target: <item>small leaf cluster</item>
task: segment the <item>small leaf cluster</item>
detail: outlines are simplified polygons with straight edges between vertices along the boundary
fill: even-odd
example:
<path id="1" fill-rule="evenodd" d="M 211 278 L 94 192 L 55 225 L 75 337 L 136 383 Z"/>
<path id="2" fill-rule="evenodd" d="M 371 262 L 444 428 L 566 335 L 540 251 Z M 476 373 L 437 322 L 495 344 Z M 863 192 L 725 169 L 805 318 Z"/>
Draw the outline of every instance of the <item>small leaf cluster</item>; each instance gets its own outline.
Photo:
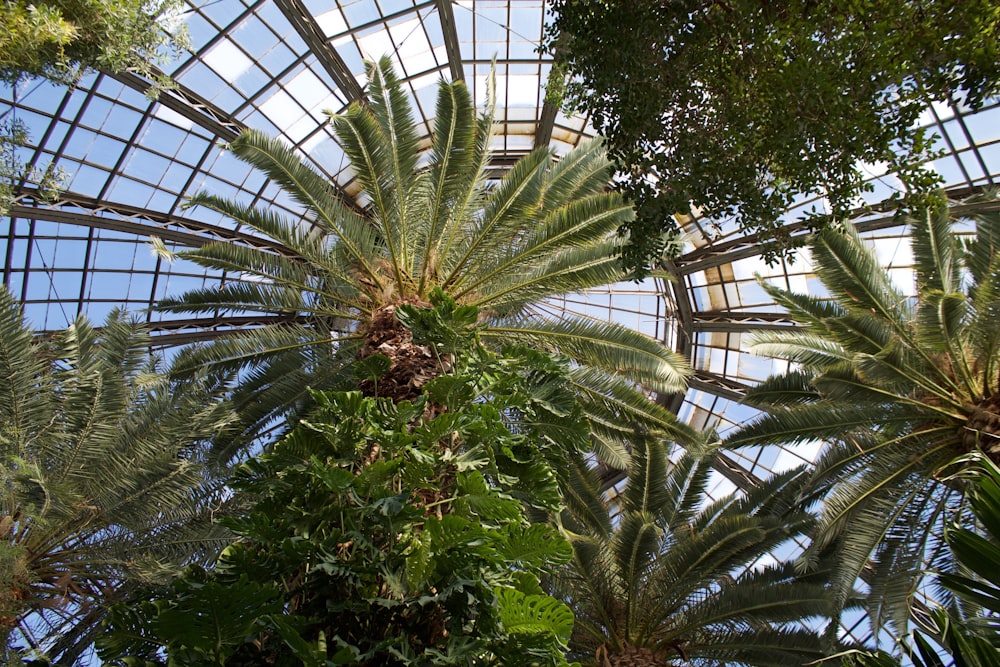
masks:
<path id="1" fill-rule="evenodd" d="M 555 461 L 578 455 L 587 445 L 586 425 L 566 388 L 566 364 L 533 351 L 499 355 L 486 350 L 475 341 L 476 315 L 443 298 L 431 309 L 410 308 L 400 313 L 423 338 L 457 356 L 452 371 L 429 382 L 419 399 L 397 403 L 352 392 L 315 392 L 316 409 L 268 453 L 241 465 L 232 486 L 255 502 L 249 514 L 226 523 L 241 538 L 226 549 L 212 572 L 194 570 L 152 601 L 117 609 L 100 648 L 103 660 L 127 664 L 142 661 L 173 664 L 440 665 L 565 665 L 564 651 L 574 623 L 568 606 L 542 592 L 540 577 L 571 558 L 570 544 L 552 526 L 527 521 L 527 510 L 557 511 L 560 499 Z"/>
<path id="2" fill-rule="evenodd" d="M 44 168 L 33 167 L 25 163 L 20 154 L 21 148 L 29 145 L 30 138 L 24 122 L 16 118 L 0 121 L 0 215 L 7 215 L 15 195 L 15 183 L 20 183 L 35 188 L 35 196 L 44 201 L 54 201 L 67 180 L 67 174 L 63 168 L 50 165 Z"/>

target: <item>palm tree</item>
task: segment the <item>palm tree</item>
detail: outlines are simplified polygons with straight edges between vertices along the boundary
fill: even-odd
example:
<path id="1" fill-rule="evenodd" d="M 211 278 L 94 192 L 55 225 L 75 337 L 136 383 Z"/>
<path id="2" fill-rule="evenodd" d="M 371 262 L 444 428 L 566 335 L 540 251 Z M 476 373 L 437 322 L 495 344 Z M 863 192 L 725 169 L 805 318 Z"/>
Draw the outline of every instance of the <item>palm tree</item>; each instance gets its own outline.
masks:
<path id="1" fill-rule="evenodd" d="M 162 579 L 188 560 L 205 560 L 226 543 L 229 533 L 214 525 L 210 516 L 223 491 L 212 479 L 201 456 L 206 442 L 230 420 L 215 383 L 193 380 L 178 385 L 157 374 L 148 356 L 149 340 L 138 325 L 113 312 L 99 331 L 81 319 L 51 341 L 35 336 L 22 324 L 20 308 L 7 291 L 0 288 L 0 603 L 0 640 L 6 658 L 13 645 L 44 651 L 51 659 L 71 663 L 93 641 L 107 606 L 125 596 L 135 582 Z"/>
<path id="2" fill-rule="evenodd" d="M 826 441 L 815 467 L 814 486 L 825 498 L 819 533 L 809 554 L 836 544 L 839 556 L 833 587 L 843 602 L 860 576 L 870 584 L 869 611 L 876 629 L 890 619 L 903 635 L 923 568 L 938 555 L 948 557 L 940 539 L 943 522 L 951 516 L 964 488 L 959 482 L 941 482 L 953 459 L 978 450 L 995 460 L 1000 456 L 1000 254 L 1000 207 L 994 197 L 982 201 L 918 211 L 909 218 L 916 279 L 916 298 L 910 298 L 896 289 L 872 252 L 848 223 L 843 231 L 826 230 L 810 244 L 815 270 L 830 295 L 825 298 L 794 293 L 764 284 L 764 288 L 799 324 L 793 329 L 756 335 L 753 351 L 793 361 L 793 370 L 768 379 L 748 394 L 747 402 L 768 412 L 729 438 L 730 446 Z M 975 221 L 976 237 L 964 243 L 954 232 L 954 220 Z"/>
<path id="3" fill-rule="evenodd" d="M 601 498 L 596 480 L 578 477 L 578 498 L 591 498 L 562 520 L 574 547 L 574 559 L 554 584 L 561 596 L 568 601 L 576 616 L 570 658 L 595 667 L 636 667 L 691 664 L 801 665 L 825 656 L 819 635 L 793 625 L 794 621 L 827 614 L 830 605 L 823 584 L 797 579 L 790 564 L 754 565 L 780 545 L 803 533 L 814 521 L 796 498 L 807 476 L 797 469 L 739 493 L 712 502 L 705 494 L 715 449 L 709 446 L 701 456 L 683 455 L 672 465 L 662 442 L 638 441 L 633 455 L 626 488 L 612 503 Z"/>
<path id="4" fill-rule="evenodd" d="M 278 141 L 247 130 L 229 146 L 236 155 L 266 173 L 308 211 L 308 224 L 203 193 L 189 203 L 214 209 L 280 244 L 281 252 L 214 242 L 178 255 L 208 268 L 236 273 L 241 277 L 219 288 L 196 290 L 158 305 L 171 312 L 215 313 L 220 310 L 274 315 L 272 324 L 235 334 L 181 355 L 179 370 L 209 365 L 243 369 L 245 382 L 237 397 L 250 434 L 307 397 L 306 389 L 352 386 L 351 363 L 379 353 L 391 357 L 391 370 L 378 381 L 379 395 L 413 399 L 424 383 L 447 367 L 448 360 L 415 343 L 394 314 L 400 304 L 425 305 L 436 287 L 460 304 L 477 307 L 487 326 L 480 333 L 487 345 L 517 343 L 567 355 L 574 360 L 573 381 L 590 416 L 595 447 L 601 459 L 620 467 L 628 460 L 623 438 L 637 419 L 651 427 L 681 432 L 670 413 L 659 408 L 638 389 L 673 392 L 683 388 L 688 364 L 653 340 L 617 324 L 581 318 L 556 318 L 546 315 L 545 299 L 624 279 L 617 255 L 623 240 L 615 231 L 634 214 L 619 195 L 605 191 L 611 168 L 600 142 L 586 143 L 556 162 L 550 149 L 535 149 L 495 183 L 488 174 L 493 105 L 480 117 L 463 82 L 440 83 L 434 134 L 426 166 L 421 162 L 420 143 L 407 98 L 387 58 L 368 65 L 369 93 L 367 104 L 355 104 L 331 121 L 369 203 L 363 214 L 338 199 L 329 182 Z"/>
<path id="5" fill-rule="evenodd" d="M 916 667 L 937 667 L 943 664 L 941 658 L 947 654 L 953 658 L 955 664 L 971 667 L 997 667 L 1000 663 L 1000 576 L 996 566 L 1000 559 L 1000 467 L 980 454 L 971 454 L 960 474 L 970 484 L 967 495 L 969 512 L 957 517 L 946 529 L 945 536 L 952 553 L 954 570 L 950 572 L 938 573 L 940 585 L 952 594 L 949 606 L 933 606 L 915 620 L 920 629 L 896 640 L 901 652 Z M 850 657 L 860 667 L 899 667 L 904 660 L 881 651 L 873 652 L 855 652 Z"/>

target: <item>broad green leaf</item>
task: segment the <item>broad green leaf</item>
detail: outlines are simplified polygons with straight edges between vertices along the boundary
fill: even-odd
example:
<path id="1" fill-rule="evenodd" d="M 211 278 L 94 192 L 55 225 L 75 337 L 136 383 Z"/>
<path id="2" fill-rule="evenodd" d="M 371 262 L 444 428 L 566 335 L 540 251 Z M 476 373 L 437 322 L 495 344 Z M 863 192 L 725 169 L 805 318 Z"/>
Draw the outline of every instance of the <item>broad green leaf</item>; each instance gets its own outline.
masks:
<path id="1" fill-rule="evenodd" d="M 568 641 L 573 627 L 573 614 L 566 604 L 546 595 L 526 595 L 514 589 L 504 588 L 497 591 L 498 609 L 503 626 L 509 633 L 540 634 L 551 634 L 563 642 Z"/>

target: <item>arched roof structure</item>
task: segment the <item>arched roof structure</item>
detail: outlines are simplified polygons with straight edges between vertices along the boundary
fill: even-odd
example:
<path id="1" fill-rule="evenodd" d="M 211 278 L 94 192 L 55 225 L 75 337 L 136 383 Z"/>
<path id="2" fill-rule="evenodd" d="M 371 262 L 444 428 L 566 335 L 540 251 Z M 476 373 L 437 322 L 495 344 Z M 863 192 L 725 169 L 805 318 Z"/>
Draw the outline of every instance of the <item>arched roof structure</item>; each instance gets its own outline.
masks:
<path id="1" fill-rule="evenodd" d="M 546 0 L 191 0 L 175 19 L 190 34 L 190 50 L 161 69 L 170 84 L 155 97 L 153 81 L 134 74 L 90 74 L 73 89 L 38 80 L 0 88 L 0 117 L 23 121 L 32 139 L 19 154 L 32 167 L 60 166 L 69 177 L 56 202 L 45 202 L 30 187 L 21 187 L 0 232 L 3 281 L 23 303 L 27 318 L 39 330 L 59 329 L 81 312 L 98 321 L 114 306 L 144 313 L 160 346 L 166 348 L 212 338 L 227 330 L 257 325 L 254 317 L 191 318 L 147 311 L 158 299 L 228 278 L 185 262 L 167 263 L 149 250 L 152 235 L 177 248 L 196 246 L 217 238 L 250 245 L 269 243 L 204 208 L 185 210 L 185 199 L 199 190 L 300 214 L 275 185 L 225 151 L 223 145 L 248 126 L 279 136 L 329 177 L 346 198 L 364 206 L 345 157 L 325 120 L 324 111 L 340 112 L 361 96 L 365 58 L 392 55 L 425 132 L 432 127 L 437 80 L 464 79 L 481 103 L 487 77 L 495 70 L 498 107 L 494 167 L 499 173 L 534 147 L 547 145 L 561 155 L 593 134 L 585 118 L 569 117 L 544 100 L 551 58 L 538 50 L 548 6 Z M 723 220 L 688 220 L 682 254 L 664 266 L 672 280 L 657 278 L 576 296 L 551 306 L 624 323 L 688 354 L 697 371 L 685 396 L 661 397 L 685 420 L 699 427 L 716 424 L 723 432 L 752 415 L 739 401 L 748 386 L 781 369 L 776 362 L 746 353 L 746 334 L 761 328 L 787 326 L 788 321 L 757 284 L 755 275 L 801 290 L 816 288 L 806 255 L 768 267 L 760 258 L 759 240 Z M 992 186 L 1000 179 L 1000 106 L 995 101 L 975 114 L 957 105 L 933 105 L 920 120 L 937 134 L 942 157 L 931 165 L 956 195 Z M 905 285 L 911 260 L 906 238 L 891 216 L 874 213 L 858 219 L 890 273 Z M 770 448 L 733 457 L 718 479 L 721 488 L 812 458 L 809 447 L 796 449 Z M 872 167 L 872 204 L 890 195 L 899 183 Z M 787 214 L 788 225 L 796 225 L 799 213 L 823 201 L 804 201 Z"/>

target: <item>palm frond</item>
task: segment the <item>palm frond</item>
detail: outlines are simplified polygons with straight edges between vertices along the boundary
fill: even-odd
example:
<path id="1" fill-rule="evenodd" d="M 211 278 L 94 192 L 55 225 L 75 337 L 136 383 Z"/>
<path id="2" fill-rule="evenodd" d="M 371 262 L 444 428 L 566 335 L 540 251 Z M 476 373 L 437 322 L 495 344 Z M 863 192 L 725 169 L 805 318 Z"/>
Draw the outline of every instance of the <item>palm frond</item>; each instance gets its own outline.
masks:
<path id="1" fill-rule="evenodd" d="M 293 323 L 286 323 L 237 333 L 221 338 L 209 345 L 186 348 L 177 355 L 173 368 L 174 373 L 184 374 L 208 365 L 224 371 L 234 371 L 243 369 L 287 352 L 355 340 L 358 334 L 332 334 L 316 327 Z"/>
<path id="2" fill-rule="evenodd" d="M 860 429 L 868 429 L 876 418 L 883 424 L 895 422 L 906 423 L 911 415 L 903 414 L 890 415 L 877 403 L 858 405 L 823 400 L 819 402 L 804 404 L 788 410 L 775 410 L 759 417 L 725 439 L 726 448 L 735 448 L 747 446 L 761 446 L 775 444 L 800 444 L 822 439 L 834 440 L 843 438 Z"/>
<path id="3" fill-rule="evenodd" d="M 789 563 L 755 570 L 746 568 L 781 543 L 810 529 L 811 517 L 804 512 L 801 494 L 805 477 L 799 469 L 768 481 L 744 496 L 733 495 L 705 505 L 705 490 L 714 450 L 712 433 L 700 434 L 702 457 L 683 455 L 670 464 L 663 443 L 647 437 L 635 440 L 628 481 L 613 507 L 620 514 L 616 522 L 570 517 L 574 529 L 585 533 L 573 535 L 574 559 L 568 571 L 556 578 L 559 595 L 569 600 L 577 616 L 577 629 L 571 642 L 571 655 L 585 657 L 602 645 L 609 655 L 633 647 L 646 647 L 687 657 L 700 654 L 715 660 L 737 659 L 741 655 L 772 655 L 771 642 L 785 634 L 785 623 L 816 616 L 828 616 L 832 608 L 821 581 L 802 578 Z M 821 640 L 817 633 L 797 632 L 783 654 L 781 661 L 822 655 Z M 744 642 L 741 654 L 731 642 L 737 636 Z M 611 505 L 600 516 L 610 515 Z"/>
<path id="4" fill-rule="evenodd" d="M 36 347 L 30 331 L 23 325 L 21 308 L 5 287 L 0 287 L 0 414 L 4 420 L 0 438 L 0 451 L 3 459 L 26 456 L 33 448 L 32 442 L 44 436 L 48 417 L 52 412 L 52 394 L 49 390 L 49 378 L 46 372 L 47 364 L 44 352 Z"/>
<path id="5" fill-rule="evenodd" d="M 696 457 L 687 451 L 672 465 L 664 486 L 667 492 L 656 509 L 663 519 L 663 525 L 673 532 L 681 531 L 684 526 L 694 524 L 702 507 L 716 454 L 714 450 L 703 451 Z"/>
<path id="6" fill-rule="evenodd" d="M 380 283 L 381 275 L 371 266 L 368 243 L 370 238 L 360 232 L 359 218 L 351 213 L 333 191 L 331 185 L 323 176 L 307 165 L 289 148 L 279 141 L 256 131 L 247 129 L 243 131 L 229 146 L 233 153 L 266 174 L 315 215 L 317 223 L 327 232 L 336 237 L 338 246 L 368 279 Z M 365 239 L 365 244 L 358 246 L 357 237 Z M 344 222 L 353 223 L 349 228 Z"/>
<path id="7" fill-rule="evenodd" d="M 805 618 L 828 616 L 831 610 L 829 596 L 822 585 L 797 581 L 790 564 L 777 567 L 772 566 L 748 571 L 735 580 L 721 585 L 717 595 L 706 596 L 687 608 L 685 615 L 686 626 L 677 626 L 673 629 L 681 637 L 699 627 L 707 629 L 727 625 L 758 627 L 773 623 L 787 623 Z"/>
<path id="8" fill-rule="evenodd" d="M 0 461 L 4 490 L 0 496 L 5 516 L 14 517 L 18 529 L 10 532 L 8 545 L 22 555 L 24 604 L 13 612 L 19 623 L 32 623 L 27 614 L 62 605 L 66 624 L 44 639 L 52 657 L 79 655 L 108 609 L 136 580 L 176 573 L 185 563 L 209 558 L 229 540 L 226 532 L 206 521 L 207 499 L 219 500 L 222 486 L 204 463 L 209 440 L 232 422 L 233 415 L 221 399 L 227 384 L 223 377 L 200 373 L 179 384 L 158 373 L 149 356 L 149 338 L 140 325 L 114 310 L 99 330 L 82 318 L 50 341 L 34 339 L 9 309 L 0 308 L 1 350 L 19 349 L 31 361 L 35 410 L 0 405 L 4 441 L 21 445 L 13 458 Z M 15 372 L 10 381 L 16 387 L 21 380 Z"/>
<path id="9" fill-rule="evenodd" d="M 624 635 L 629 637 L 630 625 L 638 621 L 637 606 L 634 602 L 639 596 L 647 570 L 651 561 L 657 554 L 662 531 L 657 525 L 654 517 L 644 512 L 634 512 L 623 515 L 612 539 L 612 548 L 616 570 L 622 579 L 625 597 L 623 601 L 626 607 Z"/>
<path id="10" fill-rule="evenodd" d="M 753 627 L 736 629 L 714 628 L 687 647 L 685 653 L 689 660 L 753 665 L 798 667 L 827 658 L 832 651 L 812 632 L 788 627 Z"/>
<path id="11" fill-rule="evenodd" d="M 919 210 L 909 219 L 918 292 L 937 291 L 946 294 L 958 292 L 961 288 L 961 248 L 959 238 L 952 233 L 951 222 L 946 205 Z"/>
<path id="12" fill-rule="evenodd" d="M 750 389 L 744 398 L 744 402 L 749 405 L 762 408 L 780 408 L 793 405 L 811 403 L 821 400 L 821 396 L 812 385 L 812 374 L 798 371 L 791 371 L 784 374 L 769 377 Z"/>
<path id="13" fill-rule="evenodd" d="M 845 315 L 845 310 L 841 305 L 828 298 L 821 298 L 785 290 L 767 282 L 758 276 L 758 283 L 777 305 L 785 309 L 796 321 L 817 331 L 824 330 L 830 321 Z"/>
<path id="14" fill-rule="evenodd" d="M 470 271 L 466 280 L 456 287 L 456 299 L 480 291 L 498 276 L 503 276 L 532 267 L 537 260 L 547 261 L 564 251 L 604 242 L 632 213 L 631 205 L 626 205 L 618 195 L 608 194 L 585 198 L 558 209 L 546 219 L 542 220 L 530 231 L 523 233 L 523 242 L 507 242 L 505 252 L 496 254 L 481 253 L 474 264 L 470 262 Z"/>
<path id="15" fill-rule="evenodd" d="M 612 521 L 605 503 L 600 481 L 594 473 L 593 469 L 585 465 L 576 465 L 571 461 L 568 479 L 562 491 L 566 509 L 561 518 L 561 522 L 564 529 L 575 535 L 591 535 L 601 539 L 607 539 L 612 531 Z"/>
<path id="16" fill-rule="evenodd" d="M 892 284 L 888 276 L 881 268 L 873 252 L 865 247 L 853 227 L 846 224 L 844 231 L 829 229 L 821 232 L 812 247 L 813 261 L 827 288 L 842 304 L 850 304 L 859 309 L 870 311 L 892 323 L 898 335 L 908 335 L 906 299 Z"/>
<path id="17" fill-rule="evenodd" d="M 293 287 L 262 284 L 256 282 L 234 281 L 220 287 L 191 290 L 178 299 L 166 298 L 158 302 L 158 308 L 168 312 L 213 313 L 220 311 L 256 313 L 264 312 L 284 315 L 291 319 L 300 314 L 343 318 L 353 321 L 359 314 L 334 301 L 308 302 L 309 294 Z"/>
<path id="18" fill-rule="evenodd" d="M 546 211 L 555 210 L 581 198 L 604 192 L 611 177 L 611 164 L 607 158 L 602 140 L 596 140 L 582 143 L 561 158 L 551 170 L 545 184 L 543 207 Z"/>
<path id="19" fill-rule="evenodd" d="M 545 149 L 539 147 L 517 162 L 496 187 L 490 192 L 483 208 L 482 218 L 461 238 L 453 237 L 460 244 L 453 247 L 442 259 L 442 288 L 452 294 L 466 288 L 466 282 L 476 277 L 469 267 L 473 261 L 482 261 L 483 256 L 488 257 L 509 246 L 511 235 L 523 233 L 527 223 L 535 221 L 537 209 L 542 196 L 545 171 L 549 164 L 552 155 Z"/>
<path id="20" fill-rule="evenodd" d="M 578 367 L 571 369 L 570 376 L 580 402 L 592 425 L 598 424 L 604 427 L 609 437 L 623 437 L 629 440 L 636 430 L 658 431 L 683 446 L 690 446 L 700 442 L 699 433 L 677 418 L 675 414 L 650 400 L 646 394 L 622 379 L 593 368 Z"/>
<path id="21" fill-rule="evenodd" d="M 468 205 L 481 185 L 480 155 L 476 152 L 477 126 L 474 104 L 464 82 L 447 83 L 442 79 L 440 83 L 435 118 L 429 177 L 426 182 L 429 189 L 427 197 L 426 229 L 420 253 L 421 281 L 417 292 L 422 294 L 429 287 L 427 280 L 437 283 L 437 270 L 445 235 L 452 232 L 468 214 Z"/>
<path id="22" fill-rule="evenodd" d="M 658 514 L 670 499 L 669 487 L 662 482 L 667 476 L 666 470 L 668 463 L 666 447 L 663 442 L 650 438 L 637 438 L 634 442 L 634 446 L 629 469 L 629 482 L 621 497 L 622 501 L 622 511 L 626 513 L 639 513 Z"/>
<path id="23" fill-rule="evenodd" d="M 755 333 L 748 338 L 749 350 L 759 356 L 775 357 L 796 363 L 806 368 L 823 368 L 832 364 L 849 363 L 852 358 L 841 345 L 827 337 L 803 331 L 767 331 Z"/>
<path id="24" fill-rule="evenodd" d="M 556 322 L 536 322 L 528 320 L 506 326 L 492 325 L 483 331 L 484 340 L 493 337 L 508 341 L 512 339 L 540 348 L 567 355 L 586 365 L 612 373 L 620 373 L 654 390 L 668 392 L 682 390 L 690 371 L 685 360 L 644 335 L 616 323 L 567 318 Z"/>
<path id="25" fill-rule="evenodd" d="M 377 172 L 367 175 L 364 181 L 376 205 L 375 219 L 383 221 L 382 228 L 394 266 L 398 263 L 406 274 L 413 276 L 413 227 L 423 213 L 416 204 L 415 193 L 420 176 L 416 168 L 419 155 L 417 134 L 409 101 L 392 66 L 389 56 L 383 56 L 379 61 L 368 63 L 367 70 L 369 85 L 369 105 L 363 109 L 370 113 L 380 131 L 377 140 L 369 145 L 366 154 L 374 156 Z M 398 255 L 394 250 L 398 246 Z"/>
<path id="26" fill-rule="evenodd" d="M 567 249 L 554 255 L 541 257 L 535 262 L 519 266 L 518 270 L 493 276 L 491 280 L 480 285 L 480 290 L 467 294 L 467 300 L 470 304 L 482 308 L 495 317 L 507 317 L 524 313 L 549 297 L 557 297 L 566 294 L 578 293 L 591 288 L 621 282 L 623 275 L 617 257 L 620 239 L 610 238 L 602 243 Z"/>
<path id="27" fill-rule="evenodd" d="M 979 391 L 984 395 L 990 395 L 1000 390 L 997 379 L 1000 360 L 1000 254 L 993 257 L 991 266 L 984 275 L 970 291 L 972 298 L 969 307 L 969 323 L 966 335 L 969 347 L 969 355 L 973 360 L 973 371 L 978 375 Z"/>
<path id="28" fill-rule="evenodd" d="M 356 177 L 372 199 L 373 219 L 385 244 L 397 293 L 405 293 L 410 285 L 412 267 L 409 253 L 412 237 L 411 220 L 421 213 L 410 195 L 417 190 L 418 143 L 409 103 L 387 58 L 368 64 L 370 105 L 352 104 L 344 114 L 332 116 L 332 124 L 340 143 L 355 169 Z"/>

